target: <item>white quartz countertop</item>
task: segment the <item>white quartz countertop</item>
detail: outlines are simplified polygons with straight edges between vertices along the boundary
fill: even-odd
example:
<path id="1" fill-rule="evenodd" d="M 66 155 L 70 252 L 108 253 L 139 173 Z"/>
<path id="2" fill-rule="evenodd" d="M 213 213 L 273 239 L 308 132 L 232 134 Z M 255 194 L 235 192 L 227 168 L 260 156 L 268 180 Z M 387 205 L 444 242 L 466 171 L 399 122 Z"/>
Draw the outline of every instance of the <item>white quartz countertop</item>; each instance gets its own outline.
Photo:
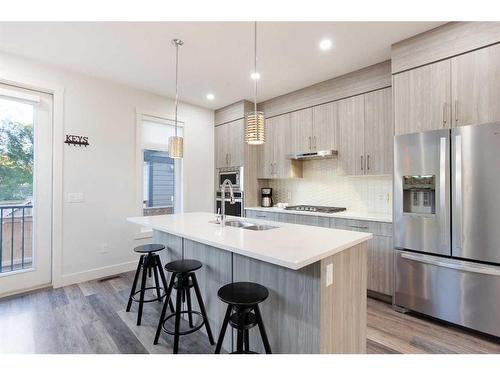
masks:
<path id="1" fill-rule="evenodd" d="M 256 223 L 273 225 L 278 228 L 261 231 L 257 231 L 227 226 L 223 227 L 219 224 L 210 223 L 215 217 L 213 213 L 198 212 L 178 214 L 127 218 L 128 221 L 142 226 L 174 235 L 222 249 L 270 263 L 296 270 L 370 239 L 373 237 L 371 233 L 356 232 L 343 230 L 277 222 L 228 216 L 228 220 L 239 220 Z"/>
<path id="2" fill-rule="evenodd" d="M 318 216 L 338 218 L 347 219 L 360 220 L 382 222 L 392 223 L 392 214 L 374 213 L 360 212 L 356 211 L 348 210 L 336 213 L 331 213 L 311 212 L 301 211 L 287 210 L 276 207 L 245 207 L 246 210 L 262 211 L 267 212 L 282 213 L 300 215 Z"/>

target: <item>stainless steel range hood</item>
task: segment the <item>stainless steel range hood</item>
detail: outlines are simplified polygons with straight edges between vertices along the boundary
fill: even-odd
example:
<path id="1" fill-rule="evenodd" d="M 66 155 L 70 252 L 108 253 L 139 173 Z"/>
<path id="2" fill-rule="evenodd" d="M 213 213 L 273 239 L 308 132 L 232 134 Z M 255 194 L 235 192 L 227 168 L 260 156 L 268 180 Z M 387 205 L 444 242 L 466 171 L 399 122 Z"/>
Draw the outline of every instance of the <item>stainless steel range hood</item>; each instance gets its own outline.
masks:
<path id="1" fill-rule="evenodd" d="M 338 151 L 334 150 L 322 150 L 322 151 L 303 153 L 291 154 L 287 155 L 288 160 L 289 159 L 298 160 L 308 160 L 329 159 L 336 158 L 338 155 Z"/>

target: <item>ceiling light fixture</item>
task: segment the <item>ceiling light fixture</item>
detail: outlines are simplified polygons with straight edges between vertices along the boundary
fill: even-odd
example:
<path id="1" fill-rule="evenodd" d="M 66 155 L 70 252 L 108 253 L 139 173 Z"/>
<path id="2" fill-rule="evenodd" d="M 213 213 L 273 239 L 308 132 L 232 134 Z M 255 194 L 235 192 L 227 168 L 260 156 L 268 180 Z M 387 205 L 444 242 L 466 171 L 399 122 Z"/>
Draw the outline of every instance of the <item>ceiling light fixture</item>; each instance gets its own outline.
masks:
<path id="1" fill-rule="evenodd" d="M 215 99 L 215 98 L 214 94 L 210 93 L 209 92 L 206 96 L 206 99 L 211 101 Z"/>
<path id="2" fill-rule="evenodd" d="M 176 92 L 175 99 L 175 136 L 169 137 L 168 144 L 168 149 L 169 157 L 174 158 L 183 158 L 183 138 L 177 135 L 178 121 L 178 70 L 179 50 L 179 46 L 181 46 L 185 43 L 179 39 L 173 39 L 172 42 L 176 49 L 176 61 L 175 84 L 175 88 Z"/>
<path id="3" fill-rule="evenodd" d="M 323 39 L 319 44 L 320 49 L 324 51 L 329 50 L 332 46 L 332 41 L 328 39 Z"/>
<path id="4" fill-rule="evenodd" d="M 265 141 L 264 112 L 257 111 L 257 83 L 260 75 L 257 71 L 257 22 L 254 22 L 254 70 L 251 77 L 254 81 L 254 110 L 246 114 L 245 140 L 247 144 L 252 145 L 262 145 Z"/>

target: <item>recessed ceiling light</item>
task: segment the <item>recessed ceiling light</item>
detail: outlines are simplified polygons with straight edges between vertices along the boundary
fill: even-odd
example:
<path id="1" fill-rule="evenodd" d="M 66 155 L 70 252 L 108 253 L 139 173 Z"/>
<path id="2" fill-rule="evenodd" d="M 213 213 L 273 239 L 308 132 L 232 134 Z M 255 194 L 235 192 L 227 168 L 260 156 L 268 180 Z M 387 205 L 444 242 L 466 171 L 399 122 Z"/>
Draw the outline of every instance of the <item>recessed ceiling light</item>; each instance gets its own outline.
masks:
<path id="1" fill-rule="evenodd" d="M 214 94 L 210 93 L 209 92 L 206 96 L 206 99 L 211 101 L 215 99 L 215 98 Z"/>
<path id="2" fill-rule="evenodd" d="M 256 72 L 252 72 L 254 73 L 251 73 L 251 79 L 254 80 L 259 80 L 260 78 L 260 73 Z"/>
<path id="3" fill-rule="evenodd" d="M 332 41 L 328 39 L 323 39 L 319 44 L 319 48 L 324 51 L 329 50 L 332 46 Z"/>

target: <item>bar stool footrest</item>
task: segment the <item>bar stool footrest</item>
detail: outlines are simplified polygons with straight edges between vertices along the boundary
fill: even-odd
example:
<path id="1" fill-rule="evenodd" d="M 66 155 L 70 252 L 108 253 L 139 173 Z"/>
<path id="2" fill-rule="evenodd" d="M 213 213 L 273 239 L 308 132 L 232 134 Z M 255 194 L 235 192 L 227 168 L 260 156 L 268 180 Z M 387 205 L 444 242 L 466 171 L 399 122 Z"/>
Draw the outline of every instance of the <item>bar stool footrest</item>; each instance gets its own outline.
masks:
<path id="1" fill-rule="evenodd" d="M 162 300 L 166 295 L 164 288 L 160 287 L 161 293 L 160 297 L 155 297 L 157 298 L 146 300 L 144 300 L 143 303 L 146 303 L 158 301 Z M 139 290 L 131 296 L 132 301 L 139 303 L 141 299 L 137 299 L 136 296 L 137 295 L 141 293 L 141 290 Z M 148 287 L 144 289 L 145 291 L 154 289 L 154 290 L 158 289 L 155 287 Z"/>
<path id="2" fill-rule="evenodd" d="M 202 313 L 197 311 L 182 310 L 180 313 L 181 317 L 183 315 L 190 314 L 198 316 L 202 318 L 201 322 L 196 326 L 195 327 L 188 329 L 190 330 L 179 331 L 178 335 L 186 335 L 197 331 L 202 328 L 205 324 Z M 162 330 L 166 333 L 171 335 L 175 335 L 175 331 L 169 329 L 165 327 L 165 323 L 166 324 L 168 320 L 175 317 L 176 313 L 172 313 L 166 317 L 162 324 Z"/>

